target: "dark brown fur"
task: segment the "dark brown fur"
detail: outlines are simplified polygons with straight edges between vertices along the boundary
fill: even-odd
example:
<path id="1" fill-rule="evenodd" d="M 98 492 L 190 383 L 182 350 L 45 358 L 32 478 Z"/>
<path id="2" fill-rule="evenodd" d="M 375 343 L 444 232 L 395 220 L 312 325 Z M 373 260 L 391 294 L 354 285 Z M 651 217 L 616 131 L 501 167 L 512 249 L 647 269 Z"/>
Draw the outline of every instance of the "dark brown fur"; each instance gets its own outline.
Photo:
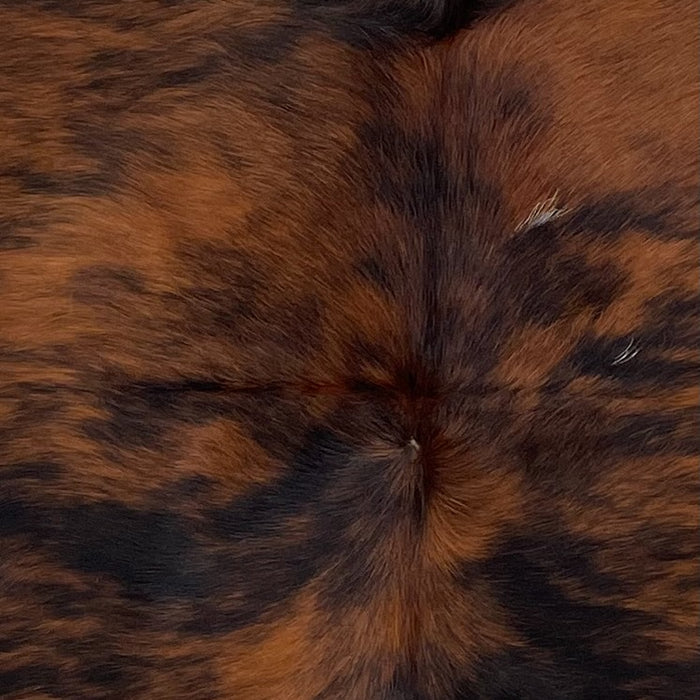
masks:
<path id="1" fill-rule="evenodd" d="M 690 699 L 698 692 L 699 401 L 697 16 L 694 2 L 527 0 L 505 3 L 206 0 L 4 0 L 0 2 L 0 692 L 1 698 L 136 698 L 265 700 Z M 532 221 L 531 211 L 553 196 L 550 221 Z"/>

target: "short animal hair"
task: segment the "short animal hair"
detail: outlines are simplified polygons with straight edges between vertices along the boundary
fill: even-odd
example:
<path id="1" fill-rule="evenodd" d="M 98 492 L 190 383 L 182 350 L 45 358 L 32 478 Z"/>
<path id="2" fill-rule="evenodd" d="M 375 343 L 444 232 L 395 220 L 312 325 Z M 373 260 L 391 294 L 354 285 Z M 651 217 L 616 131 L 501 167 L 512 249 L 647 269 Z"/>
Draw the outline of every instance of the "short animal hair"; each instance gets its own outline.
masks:
<path id="1" fill-rule="evenodd" d="M 446 0 L 0 0 L 0 696 L 5 700 L 67 698 L 274 700 L 690 700 L 698 692 L 699 485 L 698 24 L 692 3 L 659 0 L 462 2 Z"/>

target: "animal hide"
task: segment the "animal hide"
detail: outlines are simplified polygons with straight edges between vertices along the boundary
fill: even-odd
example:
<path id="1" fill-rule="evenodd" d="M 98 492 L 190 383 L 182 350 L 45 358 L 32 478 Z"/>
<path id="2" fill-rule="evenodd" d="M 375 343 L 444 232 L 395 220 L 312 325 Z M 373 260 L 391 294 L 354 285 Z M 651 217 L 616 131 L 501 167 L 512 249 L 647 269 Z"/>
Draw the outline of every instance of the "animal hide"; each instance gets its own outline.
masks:
<path id="1" fill-rule="evenodd" d="M 97 698 L 185 700 L 682 700 L 699 697 L 700 580 L 698 165 L 698 12 L 691 0 L 488 0 L 0 0 L 0 695 L 4 700 Z"/>

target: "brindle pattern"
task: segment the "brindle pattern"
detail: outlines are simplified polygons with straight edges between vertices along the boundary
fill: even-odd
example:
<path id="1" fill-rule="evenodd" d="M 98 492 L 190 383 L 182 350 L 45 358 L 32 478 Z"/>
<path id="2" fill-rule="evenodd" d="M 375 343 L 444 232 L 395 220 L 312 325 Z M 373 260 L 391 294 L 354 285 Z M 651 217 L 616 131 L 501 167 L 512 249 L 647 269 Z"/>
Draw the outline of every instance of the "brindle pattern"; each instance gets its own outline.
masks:
<path id="1" fill-rule="evenodd" d="M 471 3 L 454 1 L 186 0 L 2 0 L 0 4 L 0 689 L 3 698 L 218 698 L 287 700 L 692 698 L 698 689 L 699 401 L 697 26 L 690 2 L 567 0 Z M 559 216 L 518 226 L 556 191 Z"/>

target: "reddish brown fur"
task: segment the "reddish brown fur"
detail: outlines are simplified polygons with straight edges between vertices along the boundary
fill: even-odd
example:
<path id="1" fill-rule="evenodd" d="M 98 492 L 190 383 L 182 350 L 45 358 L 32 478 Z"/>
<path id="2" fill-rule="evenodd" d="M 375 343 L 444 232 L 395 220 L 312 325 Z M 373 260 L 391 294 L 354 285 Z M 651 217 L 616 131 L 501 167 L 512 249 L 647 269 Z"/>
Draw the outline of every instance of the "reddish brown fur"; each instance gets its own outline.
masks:
<path id="1" fill-rule="evenodd" d="M 470 3 L 152 0 L 4 0 L 0 2 L 0 692 L 2 698 L 216 698 L 288 700 L 692 698 L 698 689 L 698 186 L 698 20 L 692 3 L 651 0 Z M 562 214 L 541 225 L 524 224 L 535 207 L 553 197 Z"/>

